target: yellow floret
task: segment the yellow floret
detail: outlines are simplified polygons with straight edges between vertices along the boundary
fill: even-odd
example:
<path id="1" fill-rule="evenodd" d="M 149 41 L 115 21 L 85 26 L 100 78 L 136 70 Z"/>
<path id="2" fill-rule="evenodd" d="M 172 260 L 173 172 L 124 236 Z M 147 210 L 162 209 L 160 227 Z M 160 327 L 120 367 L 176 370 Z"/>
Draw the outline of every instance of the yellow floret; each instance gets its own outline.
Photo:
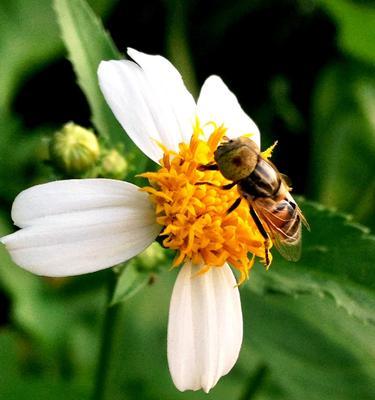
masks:
<path id="1" fill-rule="evenodd" d="M 254 261 L 254 256 L 264 258 L 264 241 L 250 215 L 248 203 L 244 199 L 235 210 L 228 214 L 227 211 L 239 196 L 236 186 L 229 190 L 224 190 L 219 187 L 229 183 L 219 171 L 199 171 L 199 166 L 214 162 L 214 152 L 225 134 L 226 129 L 222 126 L 215 127 L 207 142 L 197 121 L 191 140 L 189 144 L 183 143 L 179 145 L 179 152 L 172 152 L 162 146 L 164 153 L 160 169 L 156 172 L 149 172 L 141 175 L 149 180 L 151 186 L 142 189 L 150 194 L 151 200 L 156 205 L 157 222 L 164 227 L 160 235 L 163 237 L 163 245 L 178 252 L 172 266 L 177 266 L 189 258 L 193 263 L 205 265 L 204 271 L 211 267 L 221 267 L 226 261 L 241 272 L 239 283 L 247 278 Z M 200 182 L 208 182 L 216 186 L 206 185 L 196 185 Z"/>

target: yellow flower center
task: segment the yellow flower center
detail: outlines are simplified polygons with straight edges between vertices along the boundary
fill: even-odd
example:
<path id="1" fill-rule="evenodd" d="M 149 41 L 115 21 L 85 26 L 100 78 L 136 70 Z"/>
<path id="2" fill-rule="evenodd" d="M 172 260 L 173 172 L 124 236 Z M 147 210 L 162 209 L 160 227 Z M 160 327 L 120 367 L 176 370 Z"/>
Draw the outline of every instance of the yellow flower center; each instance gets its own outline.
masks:
<path id="1" fill-rule="evenodd" d="M 164 247 L 179 251 L 172 266 L 177 266 L 189 258 L 194 263 L 204 265 L 202 273 L 213 267 L 221 267 L 226 261 L 241 272 L 239 283 L 247 278 L 254 261 L 254 256 L 265 258 L 264 241 L 250 215 L 248 203 L 243 199 L 238 207 L 230 213 L 226 212 L 239 196 L 236 186 L 229 190 L 224 190 L 220 187 L 229 183 L 219 171 L 199 171 L 199 166 L 214 162 L 214 153 L 226 130 L 223 126 L 217 127 L 213 124 L 215 129 L 206 142 L 198 121 L 189 144 L 181 143 L 179 147 L 179 152 L 173 152 L 163 147 L 164 155 L 160 162 L 161 168 L 156 172 L 149 172 L 141 175 L 149 180 L 151 186 L 141 189 L 148 192 L 156 208 L 157 222 L 164 227 L 161 233 Z M 205 184 L 196 185 L 200 182 L 208 182 L 215 186 Z"/>

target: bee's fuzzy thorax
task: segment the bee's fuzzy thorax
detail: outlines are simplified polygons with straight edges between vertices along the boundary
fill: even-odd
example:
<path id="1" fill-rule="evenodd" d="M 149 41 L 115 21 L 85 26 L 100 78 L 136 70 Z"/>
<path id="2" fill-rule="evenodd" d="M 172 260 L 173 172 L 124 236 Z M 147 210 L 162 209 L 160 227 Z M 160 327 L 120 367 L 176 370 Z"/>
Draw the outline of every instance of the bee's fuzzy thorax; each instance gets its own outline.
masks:
<path id="1" fill-rule="evenodd" d="M 230 140 L 221 144 L 214 153 L 214 157 L 219 169 L 225 178 L 232 181 L 237 182 L 251 174 L 257 164 L 259 151 L 258 146 L 250 139 L 242 136 L 241 138 Z"/>

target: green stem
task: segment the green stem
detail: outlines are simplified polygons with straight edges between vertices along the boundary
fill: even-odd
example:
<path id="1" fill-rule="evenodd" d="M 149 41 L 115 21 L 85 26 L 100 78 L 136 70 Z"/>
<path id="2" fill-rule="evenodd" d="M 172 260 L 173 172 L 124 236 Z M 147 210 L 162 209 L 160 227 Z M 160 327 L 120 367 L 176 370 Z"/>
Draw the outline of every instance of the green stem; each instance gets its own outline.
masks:
<path id="1" fill-rule="evenodd" d="M 102 336 L 98 360 L 97 369 L 95 374 L 94 391 L 92 396 L 92 400 L 101 400 L 105 399 L 106 388 L 110 367 L 110 361 L 112 352 L 114 332 L 115 332 L 114 326 L 117 319 L 119 309 L 118 305 L 110 306 L 110 302 L 117 282 L 117 275 L 112 271 L 110 271 L 110 275 L 108 279 L 108 290 L 106 307 L 102 330 Z"/>
<path id="2" fill-rule="evenodd" d="M 198 91 L 190 47 L 188 39 L 188 24 L 189 2 L 186 2 L 178 0 L 166 0 L 167 11 L 166 32 L 166 42 L 167 56 L 180 72 L 187 87 L 194 97 L 198 96 Z"/>
<path id="3" fill-rule="evenodd" d="M 268 369 L 266 365 L 260 365 L 255 372 L 250 378 L 246 387 L 246 389 L 242 396 L 241 395 L 240 400 L 249 400 L 253 399 L 256 394 L 263 384 L 268 373 Z"/>

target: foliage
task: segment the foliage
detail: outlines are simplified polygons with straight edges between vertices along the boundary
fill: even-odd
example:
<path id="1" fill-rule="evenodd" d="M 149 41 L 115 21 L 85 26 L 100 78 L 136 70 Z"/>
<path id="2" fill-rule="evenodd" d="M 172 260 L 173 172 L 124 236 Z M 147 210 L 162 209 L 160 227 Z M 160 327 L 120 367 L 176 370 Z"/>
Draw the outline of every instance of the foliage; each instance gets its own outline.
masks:
<path id="1" fill-rule="evenodd" d="M 342 46 L 343 50 L 354 56 L 359 58 L 368 63 L 374 65 L 375 59 L 375 27 L 374 23 L 375 17 L 375 10 L 373 5 L 364 3 L 345 0 L 322 0 L 321 4 L 333 17 L 337 21 L 339 34 L 338 37 L 339 45 Z"/>
<path id="2" fill-rule="evenodd" d="M 45 64 L 61 55 L 63 49 L 63 45 L 59 37 L 58 27 L 55 20 L 53 10 L 51 4 L 51 0 L 41 0 L 36 4 L 22 0 L 3 0 L 0 5 L 0 53 L 2 61 L 0 65 L 0 109 L 5 110 L 9 109 L 22 81 Z M 101 12 L 108 10 L 110 2 L 106 2 L 102 0 L 91 0 L 90 2 L 95 9 Z"/>
<path id="3" fill-rule="evenodd" d="M 261 274 L 256 274 L 254 286 L 261 290 L 270 290 L 290 295 L 294 295 L 310 293 L 319 297 L 327 295 L 333 299 L 338 307 L 342 307 L 352 316 L 365 323 L 368 322 L 375 323 L 374 305 L 375 299 L 375 272 L 373 266 L 375 262 L 375 237 L 369 234 L 367 229 L 351 221 L 349 217 L 338 214 L 333 211 L 311 203 L 301 202 L 305 214 L 311 225 L 311 232 L 304 232 L 304 245 L 303 254 L 299 263 L 291 263 L 278 257 L 275 261 L 277 269 Z"/>
<path id="4" fill-rule="evenodd" d="M 295 87 L 301 80 L 297 70 L 261 65 L 270 78 L 271 100 L 264 100 L 265 85 L 260 85 L 248 97 L 261 97 L 260 114 L 267 128 L 283 121 L 288 131 L 282 139 L 297 154 L 292 144 L 298 139 L 308 150 L 309 164 L 304 159 L 306 170 L 290 171 L 308 182 L 309 196 L 320 203 L 297 199 L 311 226 L 311 232 L 303 231 L 303 256 L 298 263 L 287 262 L 274 252 L 274 262 L 269 272 L 256 263 L 249 280 L 240 287 L 245 321 L 244 345 L 236 368 L 211 391 L 214 399 L 332 400 L 371 399 L 375 397 L 374 373 L 375 329 L 375 238 L 364 225 L 375 228 L 375 186 L 373 177 L 375 154 L 374 9 L 365 2 L 342 0 L 301 1 L 290 11 L 288 2 L 220 2 L 218 9 L 207 17 L 207 10 L 193 2 L 181 7 L 173 0 L 160 13 L 166 12 L 167 27 L 162 37 L 171 56 L 189 75 L 189 81 L 194 87 L 193 56 L 199 80 L 207 60 L 199 61 L 198 55 L 206 55 L 204 42 L 231 34 L 237 25 L 243 27 L 237 37 L 241 45 L 247 39 L 248 17 L 256 16 L 263 25 L 275 10 L 283 10 L 288 20 L 268 27 L 279 55 L 288 50 L 278 46 L 284 38 L 288 43 L 291 27 L 298 26 L 303 32 L 302 21 L 308 20 L 307 29 L 312 29 L 314 17 L 323 23 L 327 17 L 337 33 L 333 39 L 335 50 L 316 69 L 303 99 Z M 83 0 L 54 0 L 55 15 L 50 0 L 37 3 L 18 0 L 0 4 L 0 86 L 0 118 L 2 122 L 0 137 L 0 236 L 11 231 L 9 215 L 10 203 L 17 193 L 27 186 L 46 180 L 46 170 L 42 167 L 43 139 L 53 130 L 47 126 L 27 127 L 14 105 L 25 81 L 61 58 L 65 45 L 79 84 L 90 107 L 92 124 L 101 138 L 112 145 L 123 142 L 131 175 L 145 168 L 146 161 L 124 133 L 108 108 L 98 88 L 96 72 L 100 60 L 122 58 L 113 40 L 105 30 L 100 20 Z M 45 279 L 27 273 L 12 263 L 4 248 L 0 246 L 0 293 L 4 302 L 0 328 L 0 397 L 17 400 L 25 398 L 88 399 L 92 388 L 99 347 L 105 300 L 105 282 L 109 280 L 108 271 L 73 278 Z M 206 393 L 177 393 L 170 379 L 166 363 L 166 331 L 169 299 L 177 271 L 170 271 L 171 255 L 158 257 L 157 267 L 144 265 L 146 258 L 138 257 L 119 269 L 119 278 L 111 305 L 119 308 L 120 320 L 115 328 L 107 392 L 107 399 L 133 398 L 148 399 L 207 399 Z M 198 29 L 203 48 L 196 50 L 192 44 L 198 42 L 189 28 L 200 18 L 208 20 L 207 29 Z M 125 9 L 127 22 L 138 17 L 131 12 L 142 4 L 129 3 L 116 8 L 122 20 Z M 98 0 L 89 2 L 99 14 L 106 15 L 113 3 Z M 233 74 L 237 74 L 235 67 L 244 63 L 242 52 L 232 49 L 230 61 Z M 134 46 L 125 21 L 121 20 L 121 35 L 125 32 L 122 44 Z M 217 66 L 225 58 L 220 43 L 214 43 Z M 143 18 L 157 7 L 146 2 Z M 148 33 L 144 51 L 155 38 Z M 149 19 L 136 33 L 149 28 Z M 255 61 L 262 64 L 262 56 Z"/>
<path id="5" fill-rule="evenodd" d="M 102 96 L 97 83 L 97 72 L 98 66 L 101 60 L 120 59 L 121 57 L 110 38 L 104 31 L 100 23 L 86 3 L 79 1 L 56 0 L 55 6 L 63 38 L 69 51 L 69 57 L 75 69 L 79 84 L 86 95 L 91 107 L 93 123 L 102 136 L 109 138 L 112 134 L 112 139 L 118 141 L 122 134 Z"/>
<path id="6" fill-rule="evenodd" d="M 313 140 L 312 163 L 314 170 L 312 169 L 311 181 L 318 199 L 323 203 L 355 214 L 373 228 L 375 222 L 374 218 L 375 184 L 371 176 L 375 168 L 375 126 L 374 122 L 375 90 L 374 70 L 357 64 L 351 63 L 344 65 L 332 65 L 322 72 L 315 91 L 313 114 Z"/>

